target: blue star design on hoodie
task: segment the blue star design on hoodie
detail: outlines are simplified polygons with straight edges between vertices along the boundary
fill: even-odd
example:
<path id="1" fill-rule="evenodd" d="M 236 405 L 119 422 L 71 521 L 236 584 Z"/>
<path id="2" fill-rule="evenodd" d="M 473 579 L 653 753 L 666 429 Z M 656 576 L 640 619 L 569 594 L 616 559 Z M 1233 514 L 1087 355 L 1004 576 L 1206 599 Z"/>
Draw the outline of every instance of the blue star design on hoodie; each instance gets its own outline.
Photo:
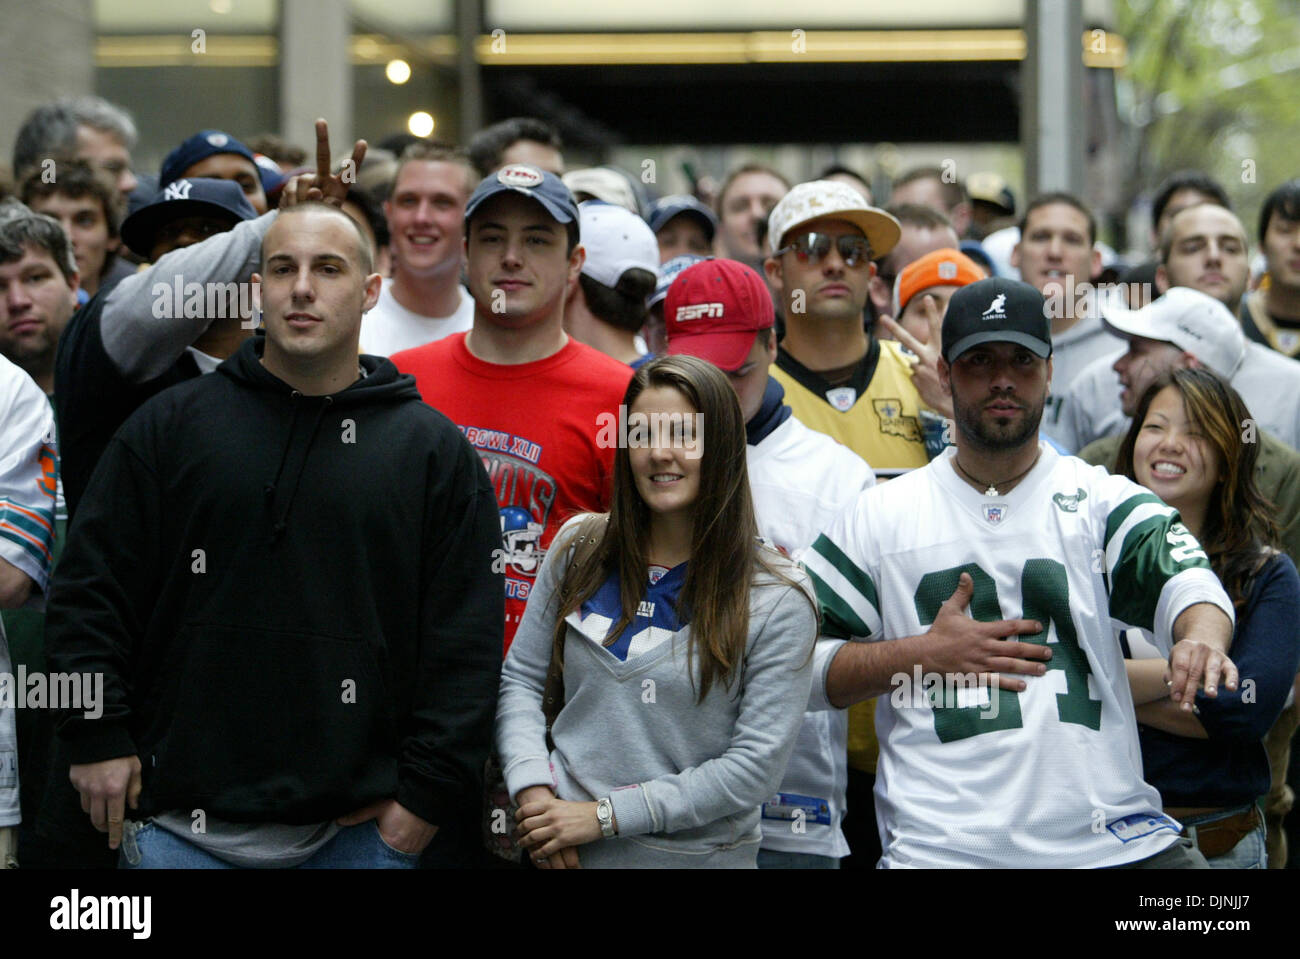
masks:
<path id="1" fill-rule="evenodd" d="M 684 562 L 657 577 L 653 569 L 638 608 L 637 614 L 618 636 L 611 639 L 608 633 L 621 617 L 620 577 L 616 571 L 581 607 L 582 633 L 598 643 L 603 638 L 602 647 L 621 661 L 641 655 L 669 640 L 688 626 L 688 622 L 679 618 L 676 608 L 688 565 Z"/>

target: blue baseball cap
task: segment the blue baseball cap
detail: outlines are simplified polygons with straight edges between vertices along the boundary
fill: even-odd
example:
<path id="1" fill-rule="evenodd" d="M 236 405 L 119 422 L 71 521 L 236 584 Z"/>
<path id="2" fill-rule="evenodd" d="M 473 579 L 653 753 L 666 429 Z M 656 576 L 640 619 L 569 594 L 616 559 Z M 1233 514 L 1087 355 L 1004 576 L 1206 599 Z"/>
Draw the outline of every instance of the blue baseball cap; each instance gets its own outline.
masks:
<path id="1" fill-rule="evenodd" d="M 654 292 L 647 303 L 647 308 L 651 308 L 665 300 L 669 288 L 680 273 L 697 263 L 713 258 L 690 254 L 683 254 L 672 258 L 660 265 L 658 273 L 658 281 Z"/>
<path id="2" fill-rule="evenodd" d="M 258 170 L 260 178 L 265 178 L 253 152 L 239 140 L 220 130 L 208 129 L 194 134 L 170 152 L 164 160 L 159 175 L 159 183 L 169 183 L 180 179 L 191 166 L 211 156 L 219 154 L 235 154 L 246 157 Z"/>
<path id="3" fill-rule="evenodd" d="M 691 195 L 672 195 L 660 199 L 651 204 L 648 220 L 651 229 L 656 233 L 675 217 L 682 214 L 691 214 L 699 220 L 704 228 L 707 242 L 712 242 L 718 225 L 717 217 L 707 206 Z"/>
<path id="4" fill-rule="evenodd" d="M 273 193 L 279 190 L 290 178 L 275 161 L 260 153 L 254 155 L 254 162 L 257 166 L 264 192 L 267 196 L 269 201 Z"/>
<path id="5" fill-rule="evenodd" d="M 475 211 L 487 200 L 503 192 L 514 191 L 537 201 L 552 218 L 562 224 L 579 223 L 578 207 L 571 193 L 558 176 L 531 165 L 515 163 L 505 166 L 484 178 L 469 198 L 465 210 L 465 223 L 469 222 Z"/>
<path id="6" fill-rule="evenodd" d="M 133 252 L 147 259 L 151 254 L 154 238 L 159 228 L 176 219 L 197 216 L 228 220 L 231 226 L 241 221 L 255 219 L 258 215 L 245 196 L 239 184 L 228 180 L 205 178 L 183 178 L 169 183 L 157 192 L 152 202 L 131 213 L 123 222 L 120 229 L 121 239 Z"/>

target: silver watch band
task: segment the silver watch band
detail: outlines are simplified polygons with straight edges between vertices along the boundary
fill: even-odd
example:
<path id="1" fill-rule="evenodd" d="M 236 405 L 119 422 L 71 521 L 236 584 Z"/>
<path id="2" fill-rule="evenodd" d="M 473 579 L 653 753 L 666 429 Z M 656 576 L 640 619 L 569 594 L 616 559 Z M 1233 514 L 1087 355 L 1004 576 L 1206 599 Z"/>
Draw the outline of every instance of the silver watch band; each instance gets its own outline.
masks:
<path id="1" fill-rule="evenodd" d="M 614 824 L 612 803 L 608 797 L 598 800 L 596 813 L 598 822 L 600 826 L 603 838 L 613 838 L 617 834 Z"/>

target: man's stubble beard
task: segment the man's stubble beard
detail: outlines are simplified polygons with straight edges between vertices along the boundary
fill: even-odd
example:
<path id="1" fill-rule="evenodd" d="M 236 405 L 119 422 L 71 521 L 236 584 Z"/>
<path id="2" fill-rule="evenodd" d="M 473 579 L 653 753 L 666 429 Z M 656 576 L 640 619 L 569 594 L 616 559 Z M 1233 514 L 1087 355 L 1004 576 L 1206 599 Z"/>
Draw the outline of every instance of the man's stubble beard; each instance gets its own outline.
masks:
<path id="1" fill-rule="evenodd" d="M 1037 437 L 1046 401 L 1033 406 L 1016 396 L 1013 400 L 1026 408 L 1026 413 L 1021 427 L 1010 433 L 1001 432 L 993 434 L 986 430 L 982 421 L 982 407 L 991 399 L 987 397 L 974 406 L 963 404 L 953 393 L 954 415 L 959 432 L 975 449 L 985 453 L 1000 453 L 1022 448 L 1032 437 Z"/>
<path id="2" fill-rule="evenodd" d="M 56 355 L 57 339 L 50 336 L 48 326 L 41 336 L 39 348 L 35 343 L 20 343 L 7 346 L 0 354 L 33 378 L 43 376 L 53 369 Z"/>

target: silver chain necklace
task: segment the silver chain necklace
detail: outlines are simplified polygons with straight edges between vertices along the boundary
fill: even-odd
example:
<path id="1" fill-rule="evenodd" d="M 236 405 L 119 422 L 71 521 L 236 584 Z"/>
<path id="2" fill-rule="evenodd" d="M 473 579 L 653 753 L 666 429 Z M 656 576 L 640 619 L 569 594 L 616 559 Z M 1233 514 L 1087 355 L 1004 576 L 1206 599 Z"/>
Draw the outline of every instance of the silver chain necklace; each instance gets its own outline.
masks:
<path id="1" fill-rule="evenodd" d="M 997 484 L 989 483 L 984 491 L 983 495 L 987 497 L 996 497 L 1002 495 L 998 489 L 998 485 L 1004 485 L 1013 484 L 1022 478 L 1035 467 L 1041 455 L 1041 449 L 1031 465 L 1019 474 Z M 978 486 L 986 485 L 967 471 L 960 463 L 958 459 L 954 454 L 953 463 L 964 476 Z"/>

